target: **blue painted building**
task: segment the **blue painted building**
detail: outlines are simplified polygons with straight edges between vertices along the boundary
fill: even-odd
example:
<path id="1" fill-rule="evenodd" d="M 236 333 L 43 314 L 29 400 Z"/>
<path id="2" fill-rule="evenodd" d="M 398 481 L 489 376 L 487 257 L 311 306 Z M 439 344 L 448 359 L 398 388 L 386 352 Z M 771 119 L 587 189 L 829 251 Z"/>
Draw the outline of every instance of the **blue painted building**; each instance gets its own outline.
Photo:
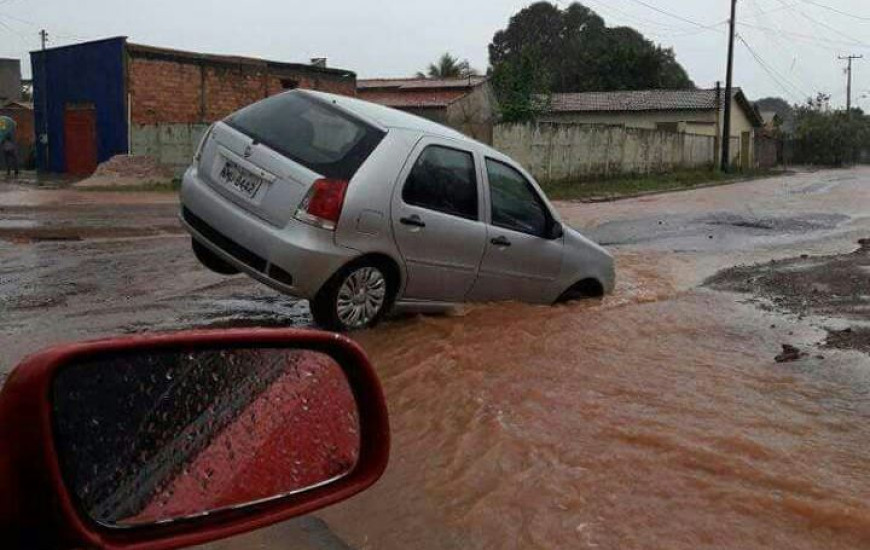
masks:
<path id="1" fill-rule="evenodd" d="M 356 93 L 356 75 L 349 71 L 325 67 L 321 60 L 315 65 L 278 62 L 251 58 L 195 53 L 127 43 L 125 36 L 32 52 L 35 125 L 37 140 L 37 168 L 42 171 L 89 175 L 103 162 L 118 154 L 148 156 L 169 167 L 182 170 L 188 165 L 201 136 L 210 124 L 251 103 L 293 87 L 308 88 L 352 95 Z"/>
<path id="2" fill-rule="evenodd" d="M 88 173 L 83 168 L 93 167 L 117 154 L 128 152 L 128 133 L 125 64 L 126 38 L 119 37 L 98 41 L 31 52 L 33 79 L 35 122 L 37 138 L 37 166 L 40 171 Z"/>

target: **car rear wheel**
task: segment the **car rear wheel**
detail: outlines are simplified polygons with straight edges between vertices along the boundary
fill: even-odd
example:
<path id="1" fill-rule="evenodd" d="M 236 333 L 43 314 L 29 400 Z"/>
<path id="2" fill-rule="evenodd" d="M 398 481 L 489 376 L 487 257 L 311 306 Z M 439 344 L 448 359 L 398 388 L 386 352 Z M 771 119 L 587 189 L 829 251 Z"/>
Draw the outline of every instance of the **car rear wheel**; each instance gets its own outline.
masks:
<path id="1" fill-rule="evenodd" d="M 330 330 L 347 331 L 358 330 L 374 326 L 385 316 L 392 307 L 395 296 L 396 286 L 390 271 L 381 264 L 373 261 L 363 261 L 349 266 L 341 270 L 328 281 L 311 302 L 311 309 L 315 322 L 322 327 Z"/>
<path id="2" fill-rule="evenodd" d="M 234 275 L 240 273 L 239 270 L 221 258 L 209 249 L 194 239 L 192 239 L 192 247 L 195 255 L 202 265 L 214 272 L 223 275 Z"/>

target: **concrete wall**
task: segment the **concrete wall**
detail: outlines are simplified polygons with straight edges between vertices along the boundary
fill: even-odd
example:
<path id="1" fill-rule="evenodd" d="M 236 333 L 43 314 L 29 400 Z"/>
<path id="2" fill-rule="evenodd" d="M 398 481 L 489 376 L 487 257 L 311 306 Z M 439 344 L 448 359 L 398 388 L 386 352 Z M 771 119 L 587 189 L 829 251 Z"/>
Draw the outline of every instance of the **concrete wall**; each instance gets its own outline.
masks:
<path id="1" fill-rule="evenodd" d="M 20 60 L 16 59 L 0 59 L 0 106 L 8 101 L 19 101 L 21 98 L 21 67 Z"/>
<path id="2" fill-rule="evenodd" d="M 131 147 L 134 155 L 150 156 L 165 165 L 172 168 L 180 174 L 190 165 L 196 148 L 210 124 L 173 124 L 139 125 L 132 125 Z"/>
<path id="3" fill-rule="evenodd" d="M 494 147 L 515 159 L 541 181 L 560 181 L 592 176 L 606 176 L 631 173 L 645 173 L 666 172 L 678 169 L 707 168 L 713 165 L 715 158 L 716 137 L 613 126 L 538 122 L 533 124 L 501 124 L 494 127 Z"/>
<path id="4" fill-rule="evenodd" d="M 614 125 L 640 129 L 672 131 L 715 137 L 720 140 L 723 134 L 722 119 L 723 113 L 712 110 L 699 110 L 697 111 L 635 111 L 613 112 L 558 112 L 546 114 L 540 117 L 540 121 L 580 124 Z M 732 99 L 731 150 L 732 164 L 745 168 L 756 165 L 754 140 L 757 134 L 747 113 L 736 99 Z M 745 133 L 748 147 L 742 147 Z M 748 151 L 748 158 L 743 160 L 742 155 Z M 718 143 L 715 150 L 720 151 Z M 717 152 L 716 163 L 720 157 Z"/>

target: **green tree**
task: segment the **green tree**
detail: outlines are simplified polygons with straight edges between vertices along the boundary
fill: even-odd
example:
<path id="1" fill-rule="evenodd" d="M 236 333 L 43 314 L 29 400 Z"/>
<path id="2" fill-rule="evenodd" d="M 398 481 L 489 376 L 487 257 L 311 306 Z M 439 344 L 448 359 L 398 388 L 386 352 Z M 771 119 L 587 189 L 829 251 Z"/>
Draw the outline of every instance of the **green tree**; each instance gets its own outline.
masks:
<path id="1" fill-rule="evenodd" d="M 489 46 L 490 65 L 496 75 L 504 65 L 520 65 L 525 62 L 521 57 L 531 51 L 538 52 L 542 68 L 549 76 L 549 87 L 552 92 L 570 92 L 627 90 L 657 88 L 694 88 L 693 83 L 684 69 L 676 60 L 673 50 L 657 46 L 635 30 L 625 27 L 608 28 L 603 19 L 592 10 L 576 2 L 563 9 L 548 2 L 537 2 L 520 11 L 511 18 L 507 27 L 496 32 Z"/>
<path id="2" fill-rule="evenodd" d="M 861 161 L 870 151 L 870 116 L 865 115 L 860 109 L 854 109 L 850 112 L 843 110 L 833 111 L 827 108 L 827 98 L 820 94 L 817 98 L 809 100 L 805 105 L 794 107 L 795 127 L 793 136 L 794 144 L 794 162 L 830 166 L 843 166 Z"/>
<path id="3" fill-rule="evenodd" d="M 449 53 L 445 53 L 434 63 L 430 63 L 425 73 L 421 72 L 416 73 L 418 78 L 437 78 L 441 79 L 458 78 L 465 78 L 476 75 L 477 71 L 471 67 L 468 60 L 460 60 Z"/>
<path id="4" fill-rule="evenodd" d="M 492 74 L 492 81 L 495 89 L 499 91 L 499 107 L 501 118 L 504 122 L 523 122 L 533 120 L 548 109 L 550 97 L 549 91 L 550 81 L 550 76 L 541 60 L 541 53 L 535 48 L 530 46 L 517 55 L 517 62 L 502 64 L 495 68 Z"/>

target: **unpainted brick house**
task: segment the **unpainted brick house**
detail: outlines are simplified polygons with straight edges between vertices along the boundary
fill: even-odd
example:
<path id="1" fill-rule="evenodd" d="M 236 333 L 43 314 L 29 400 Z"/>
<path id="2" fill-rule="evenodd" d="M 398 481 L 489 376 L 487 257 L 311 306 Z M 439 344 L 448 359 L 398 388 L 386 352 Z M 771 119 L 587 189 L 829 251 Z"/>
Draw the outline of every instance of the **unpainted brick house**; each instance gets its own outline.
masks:
<path id="1" fill-rule="evenodd" d="M 444 79 L 418 78 L 360 79 L 357 84 L 357 95 L 361 99 L 405 111 L 451 127 L 482 142 L 491 144 L 493 137 L 493 126 L 497 117 L 497 100 L 487 76 L 472 76 L 467 78 Z"/>
<path id="2" fill-rule="evenodd" d="M 117 154 L 148 155 L 181 171 L 190 161 L 200 138 L 208 125 L 253 102 L 288 89 L 305 88 L 355 96 L 356 76 L 353 72 L 325 67 L 322 62 L 315 64 L 286 63 L 252 58 L 188 52 L 128 43 L 126 38 L 120 37 L 56 48 L 31 53 L 37 133 L 40 137 L 37 152 L 38 167 L 43 171 L 89 174 L 102 162 Z"/>

